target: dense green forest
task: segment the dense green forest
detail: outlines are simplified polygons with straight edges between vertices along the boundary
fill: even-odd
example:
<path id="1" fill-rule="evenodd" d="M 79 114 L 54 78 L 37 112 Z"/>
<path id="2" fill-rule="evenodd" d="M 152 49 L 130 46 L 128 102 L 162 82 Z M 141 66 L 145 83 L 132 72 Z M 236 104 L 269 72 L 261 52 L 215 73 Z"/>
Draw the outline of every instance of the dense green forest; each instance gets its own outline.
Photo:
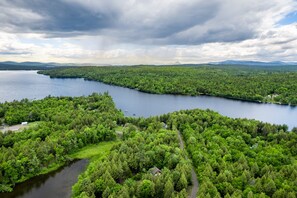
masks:
<path id="1" fill-rule="evenodd" d="M 191 185 L 190 175 L 191 165 L 190 161 L 185 160 L 185 154 L 179 150 L 177 140 L 177 131 L 181 132 L 184 138 L 187 150 L 197 173 L 200 185 L 197 197 L 249 197 L 272 197 L 276 198 L 287 197 L 296 197 L 297 187 L 297 131 L 295 127 L 290 133 L 286 125 L 273 125 L 253 120 L 228 118 L 209 110 L 186 110 L 150 118 L 126 118 L 119 120 L 119 124 L 125 124 L 123 131 L 123 143 L 114 147 L 109 157 L 103 160 L 99 159 L 95 161 L 88 167 L 87 171 L 80 176 L 78 182 L 73 188 L 74 197 L 167 197 L 184 197 L 189 190 L 186 185 Z M 161 174 L 156 176 L 151 175 L 149 170 L 153 167 L 157 167 L 162 170 Z M 183 188 L 179 187 L 183 183 Z"/>
<path id="2" fill-rule="evenodd" d="M 136 89 L 145 92 L 160 94 L 204 95 L 208 95 L 243 100 L 259 102 L 265 102 L 281 104 L 297 105 L 297 73 L 296 69 L 281 67 L 258 67 L 236 66 L 208 66 L 183 67 L 177 66 L 148 66 L 114 67 L 86 67 L 40 71 L 39 73 L 61 78 L 68 77 L 72 78 L 81 77 L 90 80 L 94 80 L 102 82 Z"/>
<path id="3" fill-rule="evenodd" d="M 162 129 L 163 125 L 159 122 L 150 122 L 146 130 L 138 131 L 137 127 L 130 125 L 126 125 L 123 132 L 123 142 L 113 148 L 108 157 L 104 160 L 97 160 L 91 163 L 86 171 L 79 177 L 79 181 L 73 187 L 73 193 L 74 197 L 120 197 L 125 198 L 134 197 L 187 197 L 187 188 L 191 183 L 191 162 L 185 158 L 185 153 L 179 148 L 179 144 L 176 131 Z"/>
<path id="4" fill-rule="evenodd" d="M 31 101 L 25 99 L 21 101 L 7 102 L 0 105 L 0 117 L 2 122 L 10 125 L 17 124 L 23 121 L 38 123 L 19 132 L 0 133 L 0 192 L 11 191 L 15 183 L 23 181 L 36 175 L 48 172 L 72 160 L 74 155 L 78 155 L 83 158 L 91 156 L 86 150 L 96 153 L 108 151 L 109 155 L 94 157 L 86 170 L 79 177 L 78 182 L 72 187 L 73 197 L 187 197 L 191 190 L 191 170 L 193 166 L 199 179 L 199 189 L 197 197 L 271 197 L 276 198 L 289 197 L 296 197 L 297 187 L 297 127 L 289 132 L 287 125 L 273 125 L 253 120 L 229 118 L 209 110 L 185 110 L 171 113 L 156 117 L 144 118 L 125 117 L 115 106 L 108 94 L 93 94 L 87 97 L 48 97 L 44 99 Z M 178 137 L 178 131 L 182 134 L 186 149 L 181 149 Z M 100 142 L 114 140 L 119 138 L 118 142 L 99 146 L 93 145 Z"/>
<path id="5" fill-rule="evenodd" d="M 187 150 L 193 162 L 198 176 L 200 185 L 198 197 L 283 197 L 296 197 L 297 187 L 297 131 L 295 127 L 292 132 L 288 132 L 286 125 L 281 126 L 264 123 L 252 120 L 240 119 L 233 119 L 225 117 L 211 111 L 193 110 L 187 110 L 173 113 L 166 115 L 160 117 L 160 120 L 166 123 L 170 128 L 178 130 L 182 133 L 187 146 Z"/>
<path id="6" fill-rule="evenodd" d="M 11 191 L 15 183 L 23 181 L 36 175 L 50 171 L 62 165 L 71 159 L 67 156 L 86 145 L 116 139 L 115 131 L 117 119 L 123 116 L 121 112 L 117 110 L 110 96 L 106 94 L 100 95 L 94 94 L 87 97 L 77 97 L 73 98 L 69 97 L 48 97 L 42 100 L 30 101 L 26 99 L 9 103 L 0 104 L 0 119 L 5 123 L 11 125 L 20 123 L 24 121 L 34 122 L 39 121 L 36 125 L 21 132 L 12 132 L 4 133 L 0 132 L 0 192 Z"/>

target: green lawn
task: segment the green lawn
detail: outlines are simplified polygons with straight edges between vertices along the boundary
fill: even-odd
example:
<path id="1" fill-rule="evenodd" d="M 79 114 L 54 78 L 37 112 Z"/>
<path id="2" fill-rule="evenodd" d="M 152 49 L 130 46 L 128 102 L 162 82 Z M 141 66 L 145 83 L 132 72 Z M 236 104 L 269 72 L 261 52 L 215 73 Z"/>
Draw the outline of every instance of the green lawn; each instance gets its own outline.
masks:
<path id="1" fill-rule="evenodd" d="M 36 121 L 34 122 L 30 122 L 28 123 L 28 127 L 37 127 L 39 123 L 40 125 L 41 121 Z"/>
<path id="2" fill-rule="evenodd" d="M 103 157 L 107 156 L 109 153 L 109 152 L 113 145 L 114 145 L 119 142 L 117 141 L 112 141 L 108 142 L 102 142 L 94 145 L 90 145 L 82 148 L 76 152 L 70 155 L 69 157 L 73 159 L 84 159 L 88 158 L 90 159 L 96 156 L 97 157 L 96 160 L 99 159 L 99 160 Z M 38 175 L 46 174 L 56 170 L 61 167 L 65 165 L 65 163 L 62 163 L 58 164 L 54 164 L 48 167 L 43 169 Z M 18 182 L 22 182 L 27 180 L 31 177 L 24 177 L 17 181 Z M 35 122 L 35 124 L 39 124 L 37 123 Z"/>
<path id="3" fill-rule="evenodd" d="M 113 141 L 109 142 L 102 142 L 98 144 L 92 145 L 91 145 L 84 147 L 76 152 L 70 155 L 69 157 L 75 159 L 82 159 L 91 158 L 95 156 L 102 156 L 102 157 L 107 155 L 112 147 L 114 145 L 118 143 L 117 141 Z"/>

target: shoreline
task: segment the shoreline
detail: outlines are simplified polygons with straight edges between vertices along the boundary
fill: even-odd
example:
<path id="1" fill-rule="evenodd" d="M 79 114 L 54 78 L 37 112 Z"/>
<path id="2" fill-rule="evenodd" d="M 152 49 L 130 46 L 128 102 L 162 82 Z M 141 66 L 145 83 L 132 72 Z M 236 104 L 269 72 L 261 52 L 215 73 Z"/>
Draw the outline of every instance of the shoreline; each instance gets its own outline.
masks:
<path id="1" fill-rule="evenodd" d="M 196 97 L 203 96 L 216 97 L 218 98 L 231 100 L 245 102 L 261 104 L 270 104 L 284 106 L 293 107 L 293 108 L 297 107 L 297 105 L 287 104 L 286 103 L 274 102 L 260 101 L 248 99 L 244 99 L 231 96 L 225 96 L 206 94 L 200 94 L 196 95 L 186 94 L 182 94 L 164 93 L 160 93 L 147 91 L 132 87 L 119 85 L 120 84 L 105 82 L 105 81 L 89 79 L 84 77 L 76 77 L 72 76 L 66 77 L 54 77 L 48 74 L 39 73 L 39 71 L 43 71 L 42 70 L 38 70 L 36 74 L 48 76 L 52 79 L 82 79 L 86 81 L 98 82 L 103 83 L 107 85 L 115 86 L 119 87 L 126 88 L 144 93 L 159 95 L 163 95 L 182 96 L 189 96 Z"/>

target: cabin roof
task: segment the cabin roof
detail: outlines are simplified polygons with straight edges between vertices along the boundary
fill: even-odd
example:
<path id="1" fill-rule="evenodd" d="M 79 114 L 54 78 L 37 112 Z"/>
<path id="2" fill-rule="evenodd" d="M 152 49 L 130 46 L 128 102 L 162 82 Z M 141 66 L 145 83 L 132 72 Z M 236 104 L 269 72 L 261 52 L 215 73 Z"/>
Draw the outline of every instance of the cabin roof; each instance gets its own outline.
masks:
<path id="1" fill-rule="evenodd" d="M 161 173 L 161 170 L 156 167 L 154 167 L 150 169 L 150 173 L 154 175 L 158 173 Z"/>

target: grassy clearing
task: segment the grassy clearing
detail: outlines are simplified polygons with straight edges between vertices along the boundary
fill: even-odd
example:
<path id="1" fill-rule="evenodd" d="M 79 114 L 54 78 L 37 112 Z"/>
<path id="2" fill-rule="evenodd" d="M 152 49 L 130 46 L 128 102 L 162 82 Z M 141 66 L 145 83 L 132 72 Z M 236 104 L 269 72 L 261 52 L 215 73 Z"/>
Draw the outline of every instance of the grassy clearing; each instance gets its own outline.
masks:
<path id="1" fill-rule="evenodd" d="M 27 123 L 29 124 L 26 126 L 31 127 L 36 127 L 43 121 L 36 121 L 34 122 Z"/>
<path id="2" fill-rule="evenodd" d="M 119 142 L 117 141 L 112 141 L 108 142 L 102 142 L 94 145 L 90 145 L 82 148 L 76 152 L 70 155 L 69 157 L 74 160 L 75 159 L 84 159 L 88 158 L 91 159 L 96 156 L 96 161 L 97 159 L 99 160 L 103 157 L 107 156 L 109 152 L 113 145 L 114 145 Z M 61 163 L 59 164 L 52 164 L 52 165 L 48 167 L 43 169 L 38 175 L 48 174 L 49 173 L 53 171 L 55 171 L 61 167 L 65 166 L 65 163 Z M 17 181 L 19 184 L 19 182 L 23 182 L 31 178 L 31 176 L 29 177 L 24 177 Z M 34 124 L 39 124 L 37 123 L 31 123 Z"/>
<path id="3" fill-rule="evenodd" d="M 122 139 L 123 135 L 123 131 L 124 127 L 120 126 L 118 126 L 115 130 L 118 138 L 121 139 Z"/>
<path id="4" fill-rule="evenodd" d="M 70 155 L 69 157 L 75 159 L 82 159 L 91 158 L 95 156 L 106 156 L 109 152 L 113 145 L 114 145 L 119 142 L 115 141 L 112 141 L 110 142 L 102 142 L 98 144 L 92 145 L 87 146 Z"/>
<path id="5" fill-rule="evenodd" d="M 123 126 L 117 126 L 115 129 L 116 132 L 122 132 L 124 128 Z"/>

